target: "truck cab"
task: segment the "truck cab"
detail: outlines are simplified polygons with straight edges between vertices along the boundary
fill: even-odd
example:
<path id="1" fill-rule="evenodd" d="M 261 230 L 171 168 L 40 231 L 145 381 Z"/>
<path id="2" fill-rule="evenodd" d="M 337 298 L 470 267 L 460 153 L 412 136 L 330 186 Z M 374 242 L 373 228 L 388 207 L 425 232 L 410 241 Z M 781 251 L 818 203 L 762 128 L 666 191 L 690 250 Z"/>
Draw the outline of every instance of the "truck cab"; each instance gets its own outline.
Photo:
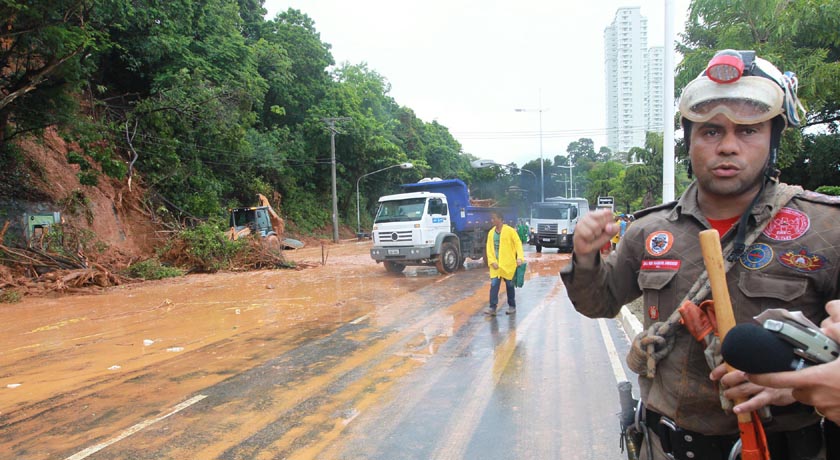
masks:
<path id="1" fill-rule="evenodd" d="M 268 209 L 265 205 L 260 207 L 235 208 L 230 210 L 229 225 L 235 233 L 239 233 L 246 228 L 250 228 L 251 232 L 258 234 L 262 237 L 266 237 L 272 235 L 277 235 L 272 225 Z"/>
<path id="2" fill-rule="evenodd" d="M 380 197 L 378 210 L 375 217 L 372 235 L 374 247 L 371 251 L 371 255 L 374 260 L 384 262 L 386 269 L 391 272 L 402 272 L 407 264 L 416 265 L 436 263 L 437 248 L 449 236 L 457 244 L 457 237 L 451 234 L 451 223 L 447 198 L 442 193 L 424 192 L 414 192 Z M 458 267 L 450 265 L 443 268 L 447 272 L 454 271 Z M 453 262 L 462 262 L 458 254 Z"/>
<path id="3" fill-rule="evenodd" d="M 535 246 L 536 252 L 542 252 L 543 247 L 557 248 L 559 252 L 572 252 L 575 227 L 580 218 L 589 211 L 587 199 L 582 198 L 550 198 L 543 202 L 536 203 L 531 207 L 530 232 L 529 243 Z"/>

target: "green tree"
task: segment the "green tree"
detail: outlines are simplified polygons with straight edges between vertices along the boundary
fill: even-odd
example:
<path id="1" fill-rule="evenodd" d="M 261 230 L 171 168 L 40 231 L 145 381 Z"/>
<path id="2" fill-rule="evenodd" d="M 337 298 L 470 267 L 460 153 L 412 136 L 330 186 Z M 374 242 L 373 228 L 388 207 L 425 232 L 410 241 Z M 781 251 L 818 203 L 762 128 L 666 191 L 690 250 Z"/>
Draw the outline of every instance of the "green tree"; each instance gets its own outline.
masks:
<path id="1" fill-rule="evenodd" d="M 785 0 L 694 0 L 691 4 L 689 18 L 678 49 L 684 56 L 678 72 L 676 87 L 682 88 L 702 71 L 715 51 L 722 49 L 753 49 L 760 56 L 772 62 L 782 71 L 794 70 L 799 78 L 799 95 L 808 111 L 802 127 L 817 126 L 829 131 L 835 130 L 840 117 L 840 34 L 840 0 L 805 0 L 793 2 Z M 800 130 L 788 130 L 781 147 L 778 163 L 783 169 L 798 161 L 803 150 Z"/>
<path id="2" fill-rule="evenodd" d="M 111 3 L 106 1 L 88 0 L 42 0 L 20 1 L 6 0 L 0 3 L 0 68 L 4 69 L 0 77 L 0 145 L 4 145 L 19 134 L 40 129 L 69 120 L 78 108 L 73 96 L 81 90 L 94 68 L 87 54 L 108 48 L 109 41 L 98 13 Z"/>
<path id="3" fill-rule="evenodd" d="M 805 135 L 802 142 L 803 147 L 802 154 L 798 156 L 790 167 L 782 171 L 781 179 L 786 182 L 801 184 L 805 189 L 815 190 L 821 186 L 840 186 L 840 133 L 828 133 L 819 135 L 813 134 Z"/>
<path id="4" fill-rule="evenodd" d="M 298 10 L 290 9 L 280 13 L 272 20 L 267 22 L 262 29 L 262 38 L 270 43 L 279 45 L 286 51 L 291 65 L 290 71 L 294 78 L 271 87 L 265 99 L 266 107 L 282 107 L 283 111 L 263 110 L 263 123 L 267 126 L 278 124 L 289 126 L 302 125 L 306 119 L 308 110 L 318 104 L 323 98 L 331 84 L 327 68 L 335 63 L 330 51 L 331 45 L 322 42 L 312 19 Z"/>

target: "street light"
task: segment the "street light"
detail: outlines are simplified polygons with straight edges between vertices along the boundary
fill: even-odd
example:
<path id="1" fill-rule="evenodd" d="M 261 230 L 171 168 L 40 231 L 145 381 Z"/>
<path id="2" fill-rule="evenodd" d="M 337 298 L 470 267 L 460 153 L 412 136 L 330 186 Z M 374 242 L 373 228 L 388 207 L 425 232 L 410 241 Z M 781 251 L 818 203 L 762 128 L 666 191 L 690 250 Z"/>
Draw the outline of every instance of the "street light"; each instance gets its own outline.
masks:
<path id="1" fill-rule="evenodd" d="M 539 133 L 540 155 L 540 179 L 541 197 L 541 201 L 545 201 L 544 186 L 544 172 L 543 149 L 542 120 L 542 115 L 543 111 L 547 111 L 548 109 L 543 110 L 541 103 L 541 92 L 540 90 L 539 103 L 539 107 L 536 109 L 532 109 L 516 108 L 515 111 L 518 112 L 539 112 Z"/>
<path id="2" fill-rule="evenodd" d="M 357 237 L 361 235 L 360 224 L 360 203 L 359 184 L 361 179 L 367 176 L 381 172 L 390 169 L 398 167 L 402 169 L 409 169 L 413 168 L 413 164 L 409 162 L 402 163 L 393 165 L 374 171 L 365 174 L 359 177 L 356 182 L 357 211 Z"/>
<path id="3" fill-rule="evenodd" d="M 559 165 L 555 165 L 555 166 L 563 168 L 568 168 L 569 170 L 570 185 L 571 193 L 566 197 L 568 198 L 574 195 L 573 178 L 573 166 L 572 162 L 571 157 L 568 157 L 569 166 Z"/>
<path id="4" fill-rule="evenodd" d="M 481 169 L 493 166 L 497 166 L 499 167 L 508 169 L 509 171 L 514 169 L 526 172 L 534 176 L 535 180 L 537 179 L 535 173 L 527 169 L 518 167 L 514 168 L 508 165 L 504 165 L 488 159 L 479 159 L 471 162 L 471 166 L 474 168 Z"/>

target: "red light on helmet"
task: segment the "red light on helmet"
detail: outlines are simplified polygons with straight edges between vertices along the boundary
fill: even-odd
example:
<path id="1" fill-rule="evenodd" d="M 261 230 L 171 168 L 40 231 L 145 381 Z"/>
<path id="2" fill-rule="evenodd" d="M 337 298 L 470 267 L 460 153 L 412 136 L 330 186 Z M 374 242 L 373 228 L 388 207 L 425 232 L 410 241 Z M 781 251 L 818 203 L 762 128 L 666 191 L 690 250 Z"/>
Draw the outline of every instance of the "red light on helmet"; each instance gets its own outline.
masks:
<path id="1" fill-rule="evenodd" d="M 705 74 L 714 82 L 723 84 L 736 82 L 742 76 L 745 66 L 740 54 L 736 51 L 724 51 L 719 53 L 710 61 Z"/>

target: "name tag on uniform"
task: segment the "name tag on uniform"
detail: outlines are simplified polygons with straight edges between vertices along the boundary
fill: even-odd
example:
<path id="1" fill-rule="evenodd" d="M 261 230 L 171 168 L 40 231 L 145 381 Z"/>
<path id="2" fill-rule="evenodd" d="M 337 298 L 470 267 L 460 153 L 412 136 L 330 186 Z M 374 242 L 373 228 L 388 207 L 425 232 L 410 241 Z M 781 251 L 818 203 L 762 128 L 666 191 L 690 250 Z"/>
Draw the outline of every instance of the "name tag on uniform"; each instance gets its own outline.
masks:
<path id="1" fill-rule="evenodd" d="M 675 271 L 679 270 L 681 264 L 681 260 L 669 259 L 646 259 L 642 261 L 641 270 L 658 270 Z"/>

